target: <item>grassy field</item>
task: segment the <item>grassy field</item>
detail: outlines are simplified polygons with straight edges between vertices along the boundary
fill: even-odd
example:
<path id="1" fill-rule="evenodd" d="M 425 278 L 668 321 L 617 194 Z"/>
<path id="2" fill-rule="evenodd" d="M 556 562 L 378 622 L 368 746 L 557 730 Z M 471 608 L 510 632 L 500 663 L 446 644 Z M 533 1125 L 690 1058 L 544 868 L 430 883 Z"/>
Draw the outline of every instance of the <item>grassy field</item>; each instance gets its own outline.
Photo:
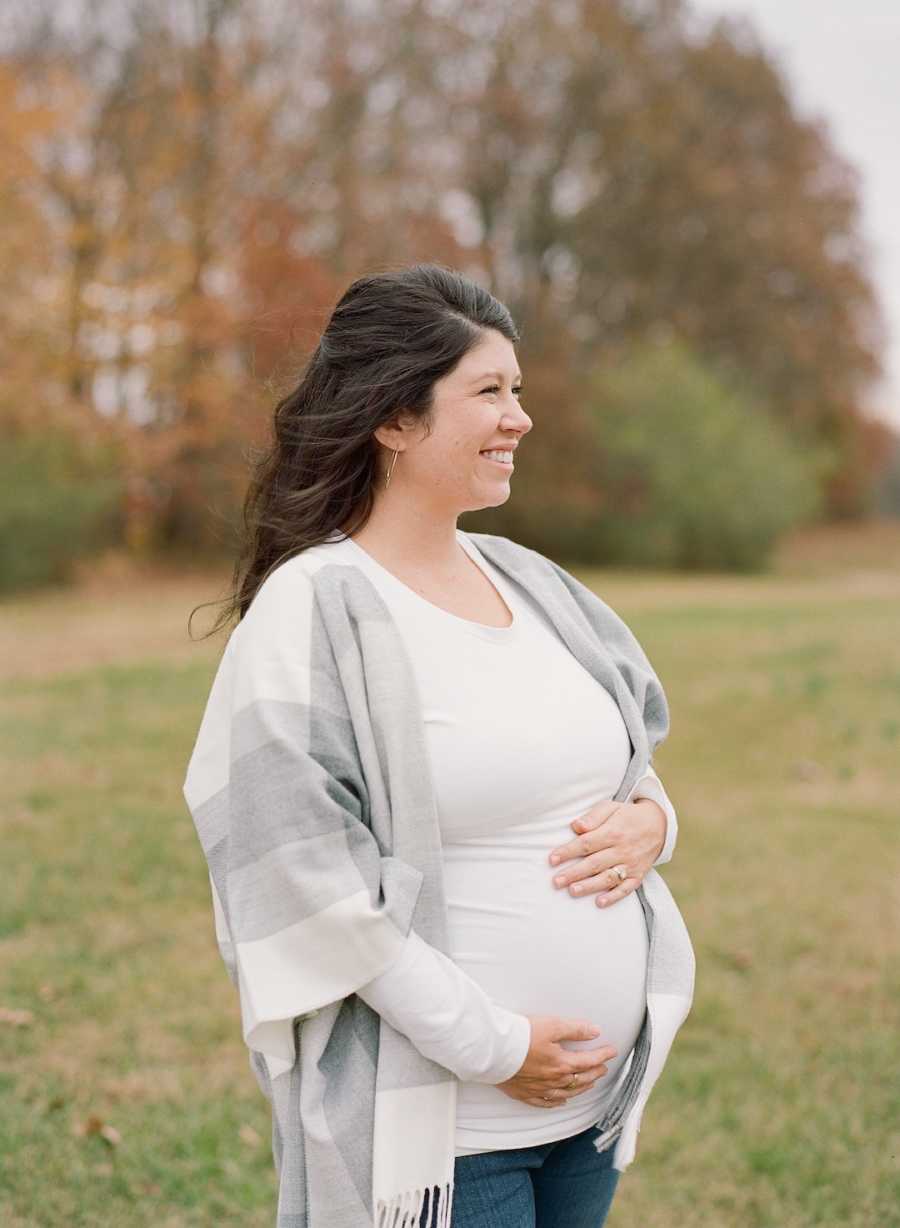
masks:
<path id="1" fill-rule="evenodd" d="M 654 761 L 680 814 L 680 839 L 673 862 L 663 870 L 688 922 L 699 962 L 695 1005 L 648 1107 L 636 1160 L 621 1181 L 608 1228 L 889 1228 L 900 1217 L 900 525 L 798 536 L 782 550 L 775 573 L 758 578 L 605 572 L 583 576 L 632 625 L 667 688 L 673 726 Z M 235 996 L 215 948 L 206 866 L 179 789 L 222 641 L 191 644 L 184 629 L 190 606 L 222 593 L 222 575 L 127 574 L 107 569 L 74 589 L 0 604 L 0 812 L 3 824 L 0 899 L 0 1218 L 3 1228 L 267 1226 L 275 1221 L 268 1110 L 246 1062 Z"/>

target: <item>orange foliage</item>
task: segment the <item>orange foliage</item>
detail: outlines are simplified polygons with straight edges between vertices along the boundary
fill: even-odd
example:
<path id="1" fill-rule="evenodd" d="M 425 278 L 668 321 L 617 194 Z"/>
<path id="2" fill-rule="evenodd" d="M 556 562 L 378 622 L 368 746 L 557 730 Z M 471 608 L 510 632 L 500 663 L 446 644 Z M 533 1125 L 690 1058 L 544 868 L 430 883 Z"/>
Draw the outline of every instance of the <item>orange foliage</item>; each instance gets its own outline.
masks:
<path id="1" fill-rule="evenodd" d="M 161 544 L 223 545 L 246 480 L 246 450 L 265 439 L 273 397 L 292 379 L 337 298 L 351 278 L 385 264 L 431 258 L 472 272 L 508 303 L 523 329 L 521 359 L 536 426 L 528 496 L 564 519 L 601 506 L 584 425 L 584 374 L 634 337 L 670 331 L 740 380 L 797 430 L 835 446 L 842 462 L 828 482 L 832 513 L 860 511 L 879 458 L 861 408 L 880 363 L 881 325 L 857 230 L 858 185 L 824 130 L 795 116 L 783 81 L 764 49 L 723 23 L 703 42 L 686 37 L 680 4 L 664 0 L 643 20 L 631 5 L 459 0 L 434 8 L 382 0 L 377 13 L 311 0 L 300 23 L 290 3 L 225 5 L 201 0 L 191 35 L 154 2 L 122 21 L 113 47 L 98 12 L 86 7 L 77 39 L 45 22 L 44 44 L 26 39 L 0 62 L 0 260 L 3 272 L 0 418 L 37 430 L 63 419 L 119 439 L 128 476 L 127 536 L 135 547 Z"/>

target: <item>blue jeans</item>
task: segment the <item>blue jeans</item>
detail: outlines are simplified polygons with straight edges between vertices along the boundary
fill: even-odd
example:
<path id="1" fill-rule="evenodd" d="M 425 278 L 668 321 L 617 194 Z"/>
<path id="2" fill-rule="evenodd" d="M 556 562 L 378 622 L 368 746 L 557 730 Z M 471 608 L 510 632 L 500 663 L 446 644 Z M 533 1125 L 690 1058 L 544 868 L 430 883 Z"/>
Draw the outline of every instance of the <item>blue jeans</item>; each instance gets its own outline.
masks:
<path id="1" fill-rule="evenodd" d="M 599 1154 L 592 1144 L 600 1131 L 593 1125 L 578 1134 L 542 1145 L 456 1157 L 451 1228 L 600 1228 L 606 1220 L 620 1174 L 612 1165 L 614 1146 Z M 423 1227 L 429 1221 L 424 1217 L 420 1222 Z"/>

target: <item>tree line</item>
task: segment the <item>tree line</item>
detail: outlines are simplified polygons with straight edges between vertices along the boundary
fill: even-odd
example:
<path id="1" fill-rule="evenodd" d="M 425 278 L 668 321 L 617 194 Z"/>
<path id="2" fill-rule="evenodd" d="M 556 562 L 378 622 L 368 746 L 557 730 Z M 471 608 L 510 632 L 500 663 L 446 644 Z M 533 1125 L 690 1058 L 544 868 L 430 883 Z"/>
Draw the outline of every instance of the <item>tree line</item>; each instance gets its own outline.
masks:
<path id="1" fill-rule="evenodd" d="M 527 406 L 537 422 L 526 473 L 528 510 L 508 504 L 490 522 L 534 535 L 549 515 L 561 526 L 592 523 L 604 507 L 603 377 L 656 346 L 672 346 L 742 400 L 741 413 L 773 425 L 798 456 L 808 455 L 822 515 L 863 515 L 891 437 L 867 412 L 867 397 L 880 368 L 883 328 L 860 234 L 858 175 L 834 149 L 826 126 L 797 115 L 781 72 L 748 25 L 723 20 L 699 34 L 682 0 L 118 0 L 35 0 L 7 22 L 0 54 L 0 254 L 4 275 L 1 415 L 7 438 L 33 450 L 33 435 L 71 439 L 73 484 L 112 467 L 121 480 L 111 517 L 132 548 L 227 548 L 251 452 L 268 432 L 268 406 L 295 376 L 334 302 L 350 280 L 371 268 L 421 259 L 437 260 L 477 276 L 510 307 L 521 328 Z M 690 431 L 690 406 L 669 427 Z"/>

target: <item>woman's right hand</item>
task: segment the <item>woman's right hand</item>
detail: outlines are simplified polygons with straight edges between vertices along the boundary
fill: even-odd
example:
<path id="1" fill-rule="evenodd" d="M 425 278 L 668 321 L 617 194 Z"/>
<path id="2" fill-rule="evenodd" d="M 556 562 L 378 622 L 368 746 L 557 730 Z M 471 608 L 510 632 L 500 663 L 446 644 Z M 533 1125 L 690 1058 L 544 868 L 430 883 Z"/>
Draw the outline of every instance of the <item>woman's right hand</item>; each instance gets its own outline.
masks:
<path id="1" fill-rule="evenodd" d="M 496 1086 L 512 1098 L 539 1107 L 550 1108 L 563 1103 L 594 1086 L 597 1080 L 608 1073 L 607 1062 L 617 1055 L 617 1049 L 612 1044 L 598 1044 L 595 1048 L 575 1050 L 564 1048 L 559 1041 L 584 1041 L 598 1039 L 599 1031 L 596 1026 L 583 1020 L 574 1020 L 556 1016 L 527 1016 L 531 1025 L 531 1042 L 524 1062 L 515 1075 Z M 578 1079 L 576 1087 L 566 1087 L 577 1073 Z"/>

